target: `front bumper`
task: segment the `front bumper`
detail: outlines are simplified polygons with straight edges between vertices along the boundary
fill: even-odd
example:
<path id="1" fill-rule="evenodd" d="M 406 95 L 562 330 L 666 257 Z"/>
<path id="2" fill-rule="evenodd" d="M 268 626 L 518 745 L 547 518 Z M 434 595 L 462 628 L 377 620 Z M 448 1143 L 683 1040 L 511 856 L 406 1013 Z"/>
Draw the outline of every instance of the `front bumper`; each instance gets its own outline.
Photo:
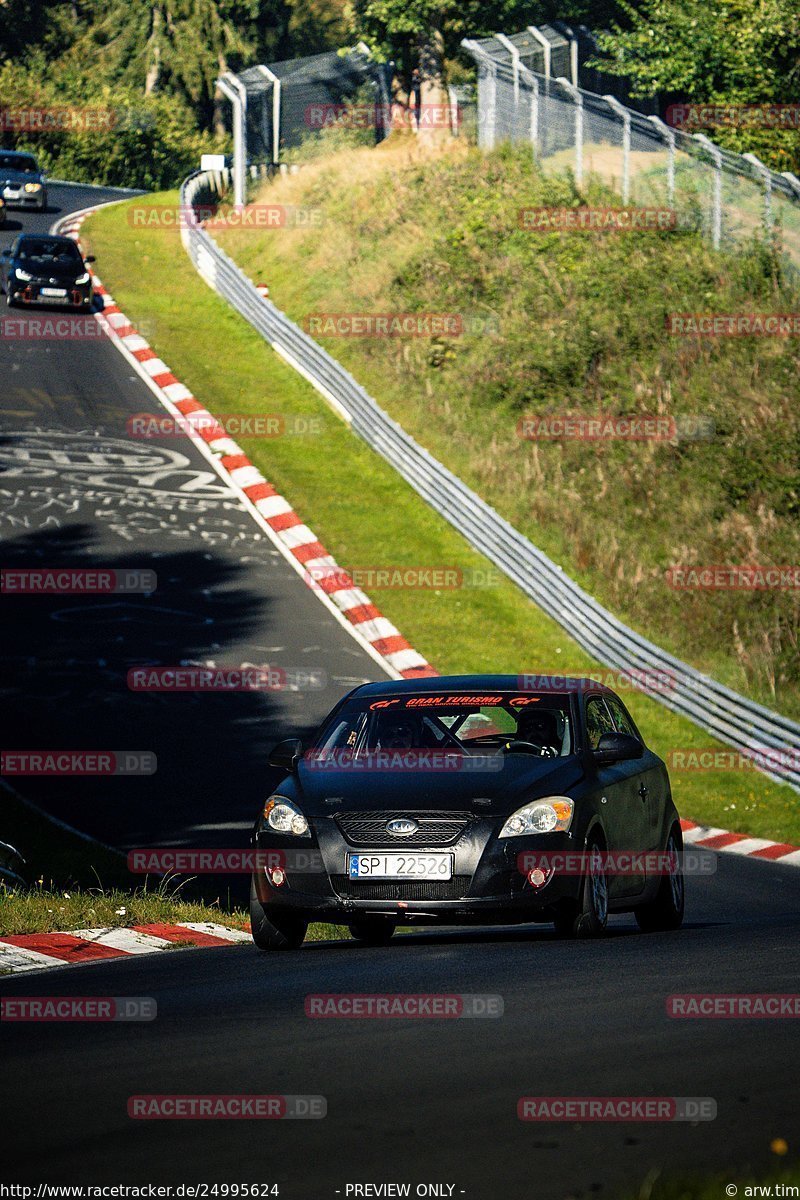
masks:
<path id="1" fill-rule="evenodd" d="M 497 839 L 498 821 L 477 817 L 452 845 L 414 845 L 413 854 L 448 853 L 453 855 L 452 877 L 448 880 L 350 880 L 347 875 L 347 854 L 404 850 L 402 845 L 366 847 L 348 842 L 330 817 L 315 821 L 312 839 L 284 838 L 271 833 L 258 833 L 253 841 L 258 850 L 269 852 L 269 864 L 282 866 L 285 878 L 279 887 L 273 883 L 267 866 L 260 866 L 254 874 L 255 889 L 263 906 L 292 910 L 312 919 L 344 923 L 355 915 L 368 913 L 394 916 L 402 921 L 493 922 L 551 920 L 554 914 L 578 897 L 582 880 L 573 876 L 553 876 L 538 888 L 531 885 L 517 858 L 524 852 L 574 852 L 577 843 L 568 832 L 517 838 Z"/>
<path id="2" fill-rule="evenodd" d="M 44 208 L 46 201 L 46 194 L 44 189 L 34 193 L 27 193 L 22 190 L 18 191 L 9 187 L 4 187 L 1 193 L 6 205 L 13 208 L 40 210 Z"/>
<path id="3" fill-rule="evenodd" d="M 66 292 L 64 296 L 47 296 L 42 294 L 42 288 L 55 286 L 43 281 L 36 280 L 28 282 L 10 280 L 6 288 L 13 303 L 31 306 L 58 307 L 67 307 L 80 310 L 89 310 L 93 301 L 93 286 L 91 282 L 81 285 L 68 285 L 58 289 Z"/>

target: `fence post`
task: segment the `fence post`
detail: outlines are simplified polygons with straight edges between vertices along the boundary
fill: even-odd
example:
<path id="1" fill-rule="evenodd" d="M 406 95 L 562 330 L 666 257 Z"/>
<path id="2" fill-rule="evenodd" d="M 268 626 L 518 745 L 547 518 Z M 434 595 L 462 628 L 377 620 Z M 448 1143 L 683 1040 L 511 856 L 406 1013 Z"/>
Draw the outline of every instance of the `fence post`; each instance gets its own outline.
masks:
<path id="1" fill-rule="evenodd" d="M 490 150 L 494 148 L 496 135 L 496 116 L 497 88 L 496 65 L 493 59 L 472 39 L 462 39 L 461 45 L 471 54 L 478 64 L 478 102 L 477 106 L 478 136 L 478 144 L 480 148 Z M 489 84 L 487 97 L 487 79 Z"/>
<path id="2" fill-rule="evenodd" d="M 519 104 L 520 53 L 519 49 L 515 46 L 507 36 L 503 34 L 496 34 L 495 39 L 507 50 L 511 57 L 513 70 L 513 85 L 514 105 L 516 110 Z"/>
<path id="3" fill-rule="evenodd" d="M 273 106 L 272 117 L 272 162 L 277 164 L 279 160 L 280 140 L 281 92 L 281 80 L 266 66 L 260 64 L 259 69 L 272 84 L 273 88 L 272 102 Z"/>
<path id="4" fill-rule="evenodd" d="M 764 183 L 764 226 L 767 234 L 771 233 L 773 228 L 772 209 L 772 173 L 756 155 L 751 153 L 745 153 L 741 156 L 753 167 Z"/>
<path id="5" fill-rule="evenodd" d="M 630 192 L 630 159 L 631 137 L 631 112 L 614 97 L 610 95 L 603 95 L 602 99 L 608 104 L 617 117 L 621 118 L 623 123 L 623 162 L 622 195 L 623 204 L 628 204 Z"/>
<path id="6" fill-rule="evenodd" d="M 676 139 L 674 130 L 670 128 L 658 117 L 650 114 L 647 118 L 658 130 L 667 143 L 668 147 L 667 180 L 667 202 L 672 208 L 675 200 L 675 149 Z"/>
<path id="7" fill-rule="evenodd" d="M 544 71 L 545 78 L 549 81 L 551 77 L 551 44 L 536 26 L 528 26 L 527 31 L 539 42 L 543 49 L 544 63 L 545 70 Z"/>
<path id="8" fill-rule="evenodd" d="M 246 203 L 246 163 L 247 155 L 246 122 L 247 94 L 243 85 L 233 72 L 226 72 L 216 80 L 216 85 L 232 104 L 232 117 L 234 144 L 233 155 L 234 203 L 236 207 L 243 207 Z"/>
<path id="9" fill-rule="evenodd" d="M 520 69 L 521 77 L 530 90 L 530 139 L 534 155 L 537 156 L 539 145 L 539 97 L 540 93 L 538 80 L 533 72 L 521 65 Z"/>
<path id="10" fill-rule="evenodd" d="M 571 82 L 564 77 L 558 77 L 556 82 L 566 90 L 575 105 L 575 170 L 576 184 L 581 187 L 583 179 L 583 138 L 584 120 L 583 95 Z"/>
<path id="11" fill-rule="evenodd" d="M 720 249 L 722 225 L 722 155 L 720 149 L 703 134 L 696 134 L 692 137 L 700 143 L 712 158 L 715 165 L 715 174 L 712 219 L 712 244 L 715 249 Z"/>

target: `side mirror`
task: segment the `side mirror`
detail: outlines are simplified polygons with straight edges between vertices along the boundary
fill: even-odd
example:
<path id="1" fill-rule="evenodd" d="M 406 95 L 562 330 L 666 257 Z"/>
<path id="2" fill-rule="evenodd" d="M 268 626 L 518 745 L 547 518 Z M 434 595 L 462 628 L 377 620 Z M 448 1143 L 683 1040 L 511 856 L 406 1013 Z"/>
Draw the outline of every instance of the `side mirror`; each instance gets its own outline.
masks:
<path id="1" fill-rule="evenodd" d="M 620 761 L 642 758 L 644 750 L 642 743 L 634 736 L 616 732 L 608 732 L 601 735 L 597 746 L 593 753 L 596 763 L 612 763 Z"/>
<path id="2" fill-rule="evenodd" d="M 96 261 L 96 257 L 92 254 L 84 256 L 84 263 L 89 264 L 87 263 L 92 263 Z"/>
<path id="3" fill-rule="evenodd" d="M 278 743 L 269 754 L 268 762 L 272 766 L 289 771 L 293 771 L 302 753 L 302 742 L 296 738 L 289 738 Z"/>

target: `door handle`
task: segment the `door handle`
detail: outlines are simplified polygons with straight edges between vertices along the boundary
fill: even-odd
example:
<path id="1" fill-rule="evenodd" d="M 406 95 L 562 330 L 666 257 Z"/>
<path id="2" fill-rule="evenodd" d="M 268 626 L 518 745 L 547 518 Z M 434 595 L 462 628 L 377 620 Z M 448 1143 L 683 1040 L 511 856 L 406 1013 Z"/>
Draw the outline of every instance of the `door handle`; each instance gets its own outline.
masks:
<path id="1" fill-rule="evenodd" d="M 649 789 L 645 784 L 641 784 L 638 790 L 638 792 L 643 802 L 645 801 L 649 793 Z"/>

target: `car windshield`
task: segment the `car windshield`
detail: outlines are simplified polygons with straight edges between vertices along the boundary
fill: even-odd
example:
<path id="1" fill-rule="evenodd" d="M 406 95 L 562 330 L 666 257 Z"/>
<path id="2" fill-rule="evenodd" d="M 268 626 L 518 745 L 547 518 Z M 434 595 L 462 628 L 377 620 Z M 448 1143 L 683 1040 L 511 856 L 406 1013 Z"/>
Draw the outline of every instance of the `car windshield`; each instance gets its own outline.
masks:
<path id="1" fill-rule="evenodd" d="M 38 173 L 38 168 L 35 159 L 28 157 L 17 157 L 13 155 L 4 155 L 0 154 L 0 169 L 9 170 L 33 174 Z"/>
<path id="2" fill-rule="evenodd" d="M 51 239 L 26 239 L 19 243 L 17 257 L 23 260 L 33 260 L 56 263 L 77 265 L 82 262 L 79 252 L 73 242 Z"/>
<path id="3" fill-rule="evenodd" d="M 524 694 L 508 691 L 485 693 L 402 694 L 396 697 L 353 699 L 344 705 L 322 729 L 312 752 L 325 754 L 345 750 L 354 755 L 369 754 L 384 750 L 445 750 L 467 755 L 497 751 L 509 742 L 521 741 L 534 746 L 549 758 L 571 754 L 574 742 L 568 698 L 545 694 Z"/>

